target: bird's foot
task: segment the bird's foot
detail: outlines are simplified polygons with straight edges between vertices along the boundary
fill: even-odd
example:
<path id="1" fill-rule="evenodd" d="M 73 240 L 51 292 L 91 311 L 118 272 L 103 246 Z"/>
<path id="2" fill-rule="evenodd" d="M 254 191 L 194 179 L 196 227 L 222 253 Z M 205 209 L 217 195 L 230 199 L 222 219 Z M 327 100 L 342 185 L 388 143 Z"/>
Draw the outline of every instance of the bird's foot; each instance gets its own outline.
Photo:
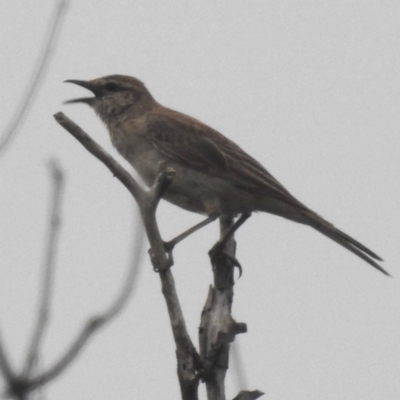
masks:
<path id="1" fill-rule="evenodd" d="M 239 278 L 241 277 L 243 270 L 241 265 L 239 261 L 233 256 L 227 253 L 226 250 L 225 243 L 219 240 L 211 249 L 208 253 L 212 264 L 213 268 L 215 268 L 221 263 L 230 263 L 233 267 L 237 267 L 239 271 Z"/>

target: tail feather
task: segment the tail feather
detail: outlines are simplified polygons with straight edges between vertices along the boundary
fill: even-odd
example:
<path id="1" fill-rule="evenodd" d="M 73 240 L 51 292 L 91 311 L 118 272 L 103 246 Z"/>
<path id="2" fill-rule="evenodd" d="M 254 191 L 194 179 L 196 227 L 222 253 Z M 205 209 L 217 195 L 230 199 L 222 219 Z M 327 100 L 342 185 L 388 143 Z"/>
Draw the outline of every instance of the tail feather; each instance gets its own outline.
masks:
<path id="1" fill-rule="evenodd" d="M 333 229 L 336 230 L 338 234 L 348 241 L 354 246 L 370 256 L 371 257 L 375 259 L 380 261 L 384 261 L 382 258 L 372 251 L 348 235 L 341 231 L 336 228 Z"/>
<path id="2" fill-rule="evenodd" d="M 313 216 L 313 221 L 309 224 L 321 233 L 355 254 L 359 257 L 384 274 L 388 276 L 392 276 L 388 272 L 379 265 L 375 260 L 383 261 L 382 258 L 360 243 L 348 235 L 336 228 L 331 224 L 318 216 L 318 220 Z"/>

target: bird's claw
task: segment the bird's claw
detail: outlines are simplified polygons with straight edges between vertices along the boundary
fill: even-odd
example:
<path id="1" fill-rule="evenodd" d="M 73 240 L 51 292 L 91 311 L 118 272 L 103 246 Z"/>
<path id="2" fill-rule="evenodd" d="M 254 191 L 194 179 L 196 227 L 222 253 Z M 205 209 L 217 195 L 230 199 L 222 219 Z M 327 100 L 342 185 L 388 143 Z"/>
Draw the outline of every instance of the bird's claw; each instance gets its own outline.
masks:
<path id="1" fill-rule="evenodd" d="M 165 268 L 169 268 L 173 266 L 174 264 L 173 254 L 173 250 L 175 246 L 176 243 L 174 241 L 164 242 L 163 240 L 163 244 L 164 250 L 167 256 L 167 264 Z M 148 251 L 148 255 L 149 254 L 151 259 L 153 260 L 154 258 L 154 253 L 151 247 Z M 153 267 L 155 272 L 159 272 L 159 270 L 157 267 Z"/>
<path id="2" fill-rule="evenodd" d="M 223 259 L 229 261 L 233 267 L 237 267 L 239 271 L 239 279 L 242 275 L 243 270 L 239 261 L 233 256 L 225 252 L 225 244 L 220 242 L 217 242 L 212 248 L 209 252 L 209 257 L 210 257 L 213 268 L 215 268 L 219 259 Z"/>

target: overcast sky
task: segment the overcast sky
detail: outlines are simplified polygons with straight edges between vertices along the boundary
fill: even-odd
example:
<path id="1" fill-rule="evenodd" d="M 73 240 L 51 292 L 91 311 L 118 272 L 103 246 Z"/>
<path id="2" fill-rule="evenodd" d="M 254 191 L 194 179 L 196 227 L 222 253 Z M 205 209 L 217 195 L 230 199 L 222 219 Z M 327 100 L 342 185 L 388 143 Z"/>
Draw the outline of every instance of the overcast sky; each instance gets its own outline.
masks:
<path id="1" fill-rule="evenodd" d="M 396 400 L 400 398 L 400 47 L 400 3 L 396 1 L 313 1 L 309 0 L 225 1 L 84 1 L 71 2 L 52 63 L 35 103 L 20 132 L 0 162 L 0 327 L 14 364 L 21 365 L 36 308 L 50 194 L 49 178 L 45 163 L 52 157 L 58 158 L 66 173 L 62 234 L 51 323 L 42 362 L 46 366 L 59 355 L 89 316 L 106 308 L 124 277 L 133 228 L 134 202 L 119 182 L 52 119 L 55 112 L 62 110 L 121 161 L 109 140 L 108 134 L 91 109 L 83 105 L 63 106 L 62 101 L 87 94 L 81 88 L 61 83 L 66 79 L 90 79 L 117 73 L 131 75 L 143 80 L 158 102 L 198 118 L 228 136 L 259 161 L 301 201 L 386 259 L 383 265 L 396 279 L 390 279 L 312 229 L 266 214 L 255 215 L 237 232 L 238 256 L 245 273 L 236 283 L 233 314 L 237 321 L 247 323 L 249 333 L 237 337 L 248 387 L 241 387 L 230 369 L 226 392 L 230 399 L 241 389 L 264 390 L 266 399 L 327 400 L 347 399 Z M 146 255 L 134 297 L 125 311 L 111 326 L 97 335 L 72 367 L 45 390 L 47 399 L 86 399 L 179 398 L 174 345 L 159 282 Z M 0 6 L 1 132 L 6 126 L 27 85 L 52 11 L 53 1 L 3 1 Z M 189 330 L 196 345 L 200 314 L 212 277 L 207 252 L 219 235 L 216 222 L 177 247 L 173 271 Z M 163 237 L 167 240 L 203 218 L 163 202 L 157 212 Z"/>

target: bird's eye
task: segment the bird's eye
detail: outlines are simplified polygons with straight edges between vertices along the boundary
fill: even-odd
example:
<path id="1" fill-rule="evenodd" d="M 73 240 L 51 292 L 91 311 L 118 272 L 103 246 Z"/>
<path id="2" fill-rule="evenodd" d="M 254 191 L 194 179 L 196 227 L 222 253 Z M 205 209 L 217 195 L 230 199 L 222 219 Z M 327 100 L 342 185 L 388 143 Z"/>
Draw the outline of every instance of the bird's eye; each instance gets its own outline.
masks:
<path id="1" fill-rule="evenodd" d="M 112 82 L 105 84 L 105 88 L 107 91 L 114 92 L 115 92 L 119 90 L 119 86 L 116 84 Z"/>

